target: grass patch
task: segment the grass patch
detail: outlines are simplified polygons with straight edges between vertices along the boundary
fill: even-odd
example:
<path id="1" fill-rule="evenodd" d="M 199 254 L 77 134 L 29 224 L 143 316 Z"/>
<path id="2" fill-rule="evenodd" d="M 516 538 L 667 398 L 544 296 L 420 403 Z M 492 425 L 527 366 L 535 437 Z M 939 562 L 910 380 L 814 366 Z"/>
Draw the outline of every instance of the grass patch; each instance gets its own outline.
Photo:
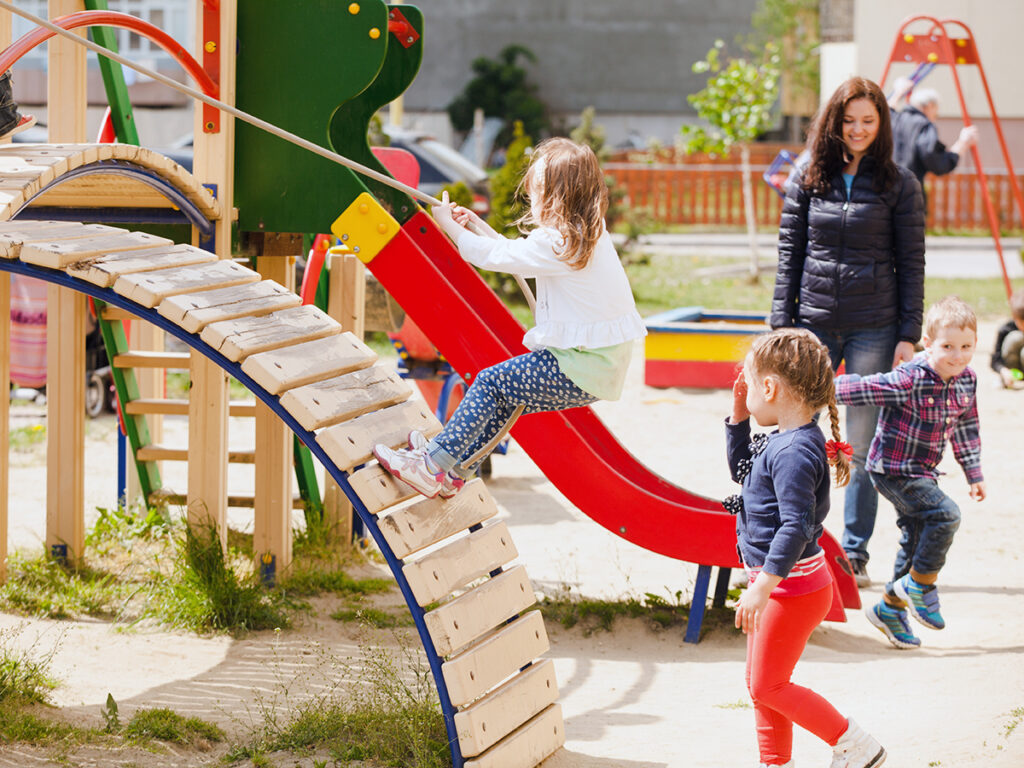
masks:
<path id="1" fill-rule="evenodd" d="M 37 424 L 29 426 L 12 428 L 9 431 L 9 446 L 11 451 L 18 453 L 28 453 L 32 452 L 34 448 L 45 443 L 47 435 L 45 424 Z"/>
<path id="2" fill-rule="evenodd" d="M 1010 711 L 1007 716 L 1010 718 L 1009 722 L 1004 726 L 1003 733 L 1004 738 L 1008 739 L 1015 731 L 1022 721 L 1024 721 L 1024 707 L 1017 707 Z"/>
<path id="3" fill-rule="evenodd" d="M 411 615 L 404 609 L 397 612 L 393 612 L 381 609 L 366 607 L 347 607 L 334 611 L 329 615 L 333 619 L 342 622 L 359 622 L 375 628 L 392 628 L 413 626 L 414 622 Z"/>
<path id="4" fill-rule="evenodd" d="M 647 259 L 628 264 L 626 268 L 640 314 L 645 316 L 684 306 L 701 306 L 714 309 L 730 309 L 769 312 L 774 288 L 774 272 L 763 273 L 757 283 L 750 283 L 746 274 L 721 275 L 705 272 L 711 268 L 745 267 L 747 259 L 719 258 L 680 254 L 654 254 Z M 925 277 L 925 306 L 946 295 L 956 294 L 974 308 L 979 317 L 993 319 L 1008 316 L 1005 291 L 1001 278 L 974 279 Z"/>
<path id="5" fill-rule="evenodd" d="M 420 768 L 446 768 L 451 765 L 446 732 L 429 671 L 422 659 L 403 647 L 397 650 L 367 647 L 360 659 L 343 662 L 324 658 L 323 663 L 329 667 L 330 681 L 326 693 L 296 702 L 287 702 L 288 686 L 283 691 L 284 700 L 260 701 L 259 720 L 248 741 L 235 747 L 228 756 L 228 760 L 252 759 L 255 765 L 269 764 L 266 757 L 269 753 L 285 751 L 297 754 L 328 753 L 336 765 L 362 760 L 375 766 L 416 766 Z M 279 715 L 287 709 L 291 714 L 286 717 Z M 305 686 L 314 691 L 318 686 Z"/>
<path id="6" fill-rule="evenodd" d="M 630 597 L 620 600 L 608 600 L 589 598 L 574 593 L 566 586 L 553 596 L 544 596 L 539 605 L 545 619 L 556 622 L 567 628 L 580 627 L 586 637 L 597 631 L 611 631 L 618 618 L 631 618 L 645 620 L 652 628 L 660 630 L 683 626 L 689 618 L 690 607 L 682 591 L 668 592 L 668 598 L 652 593 L 645 593 L 643 597 Z M 701 631 L 701 636 L 720 627 L 732 627 L 734 614 L 731 608 L 715 608 L 710 606 L 705 610 Z M 738 596 L 738 590 L 731 590 L 728 597 L 734 601 Z"/>
<path id="7" fill-rule="evenodd" d="M 121 732 L 127 738 L 137 740 L 147 740 L 152 739 L 197 748 L 204 751 L 208 750 L 211 742 L 219 742 L 225 740 L 224 732 L 217 726 L 196 717 L 186 717 L 172 710 L 163 708 L 141 709 L 134 713 Z"/>
<path id="8" fill-rule="evenodd" d="M 120 606 L 132 591 L 132 587 L 109 573 L 86 565 L 78 566 L 65 565 L 44 555 L 27 557 L 15 552 L 9 559 L 8 579 L 0 588 L 0 608 L 7 611 L 33 616 L 60 619 L 82 616 L 113 617 L 119 612 Z"/>
<path id="9" fill-rule="evenodd" d="M 178 556 L 172 574 L 166 578 L 157 573 L 150 595 L 149 612 L 168 625 L 199 632 L 260 630 L 290 626 L 289 604 L 281 593 L 264 589 L 254 572 L 240 573 L 240 563 L 228 561 L 232 553 L 225 555 L 216 528 L 212 525 L 186 526 L 178 537 Z"/>
<path id="10" fill-rule="evenodd" d="M 55 648 L 39 659 L 27 651 L 16 647 L 15 640 L 24 631 L 24 625 L 6 629 L 0 629 L 0 706 L 45 702 L 49 691 L 56 685 L 48 670 Z"/>

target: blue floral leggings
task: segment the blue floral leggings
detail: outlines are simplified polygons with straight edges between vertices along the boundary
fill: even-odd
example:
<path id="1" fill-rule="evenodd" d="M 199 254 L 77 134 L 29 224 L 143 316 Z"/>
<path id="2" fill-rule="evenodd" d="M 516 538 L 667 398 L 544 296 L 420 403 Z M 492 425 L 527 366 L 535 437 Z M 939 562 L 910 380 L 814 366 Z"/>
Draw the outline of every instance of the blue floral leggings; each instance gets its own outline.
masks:
<path id="1" fill-rule="evenodd" d="M 485 369 L 479 373 L 441 433 L 431 440 L 428 446 L 429 457 L 443 470 L 451 471 L 491 440 L 502 428 L 518 405 L 525 405 L 524 414 L 562 410 L 587 405 L 599 399 L 577 387 L 561 370 L 555 357 L 545 349 L 515 357 Z M 476 466 L 458 472 L 466 478 L 473 476 Z"/>

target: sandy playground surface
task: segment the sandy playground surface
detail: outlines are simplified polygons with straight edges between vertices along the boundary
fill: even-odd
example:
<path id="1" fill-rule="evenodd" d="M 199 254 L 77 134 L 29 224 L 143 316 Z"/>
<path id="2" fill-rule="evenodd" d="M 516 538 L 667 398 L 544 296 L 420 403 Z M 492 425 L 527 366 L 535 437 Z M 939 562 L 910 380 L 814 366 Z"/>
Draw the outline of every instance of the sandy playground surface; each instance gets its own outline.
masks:
<path id="1" fill-rule="evenodd" d="M 965 479 L 949 455 L 943 486 L 961 506 L 965 516 L 939 585 L 948 627 L 940 633 L 915 626 L 925 645 L 920 651 L 897 651 L 856 611 L 847 611 L 847 623 L 825 623 L 815 633 L 794 678 L 817 689 L 884 742 L 892 768 L 967 767 L 1018 768 L 1024 764 L 1024 727 L 1013 728 L 1024 716 L 1024 570 L 1020 553 L 1024 534 L 1024 515 L 1020 514 L 1020 455 L 1016 447 L 1024 416 L 1024 392 L 998 390 L 986 356 L 996 324 L 981 327 L 982 351 L 976 359 L 988 499 L 979 505 L 969 500 Z M 743 682 L 745 638 L 724 629 L 710 633 L 697 645 L 683 644 L 681 631 L 655 631 L 639 621 L 619 620 L 613 632 L 591 634 L 548 625 L 566 722 L 567 746 L 543 765 L 547 768 L 729 768 L 758 765 L 751 710 Z M 51 700 L 69 717 L 98 727 L 108 692 L 114 694 L 124 719 L 136 708 L 161 706 L 206 717 L 238 736 L 253 719 L 257 699 L 276 700 L 283 680 L 313 680 L 320 648 L 339 657 L 357 657 L 361 643 L 393 643 L 387 632 L 373 639 L 327 618 L 331 608 L 325 604 L 319 615 L 291 631 L 256 633 L 239 640 L 153 630 L 117 631 L 101 621 L 45 622 L 0 615 L 0 628 L 21 625 L 24 643 L 38 637 L 37 648 L 56 648 L 52 670 L 61 681 Z M 588 596 L 618 597 L 691 590 L 696 567 L 647 553 L 603 530 L 569 504 L 515 445 L 506 456 L 496 457 L 490 486 L 536 588 L 553 591 L 560 583 Z M 671 481 L 717 498 L 732 491 L 725 464 L 721 421 L 727 413 L 729 394 L 723 391 L 659 390 L 644 387 L 639 347 L 624 400 L 597 406 L 601 416 L 634 454 Z M 13 473 L 11 547 L 37 546 L 44 528 L 40 468 L 18 467 Z M 112 417 L 89 424 L 89 498 L 93 504 L 109 505 L 114 494 Z M 90 747 L 71 754 L 70 765 L 184 766 L 213 763 L 221 752 L 113 753 Z M 891 507 L 883 501 L 872 546 L 871 577 L 882 583 L 891 567 L 898 536 Z M 798 728 L 794 747 L 797 766 L 827 766 L 831 749 Z M 45 751 L 0 745 L 0 766 L 55 765 Z M 841 491 L 835 491 L 828 526 L 835 534 L 841 529 Z M 277 756 L 274 764 L 312 766 L 312 759 Z M 866 605 L 880 598 L 877 584 L 861 593 Z"/>

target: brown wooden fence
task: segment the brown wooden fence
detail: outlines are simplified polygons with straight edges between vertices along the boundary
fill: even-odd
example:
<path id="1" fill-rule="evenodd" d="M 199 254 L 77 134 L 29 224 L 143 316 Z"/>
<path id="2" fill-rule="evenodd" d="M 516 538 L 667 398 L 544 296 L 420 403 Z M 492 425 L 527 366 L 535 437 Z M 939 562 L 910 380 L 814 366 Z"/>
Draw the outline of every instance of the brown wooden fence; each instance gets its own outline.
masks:
<path id="1" fill-rule="evenodd" d="M 645 211 L 658 223 L 708 226 L 745 227 L 741 186 L 741 171 L 735 156 L 723 158 L 702 158 L 698 162 L 667 150 L 654 157 L 637 153 L 623 154 L 605 166 L 606 172 L 625 193 L 625 202 L 633 208 Z M 990 232 L 977 174 L 959 171 L 942 177 L 928 176 L 925 183 L 928 199 L 928 231 L 983 234 Z M 755 215 L 759 226 L 774 227 L 778 224 L 782 200 L 760 177 L 781 145 L 763 148 L 754 155 L 753 183 Z M 986 172 L 990 194 L 1002 233 L 1020 233 L 1024 226 L 1014 198 L 1009 175 L 999 169 Z M 1018 177 L 1018 184 L 1024 189 L 1024 177 Z"/>

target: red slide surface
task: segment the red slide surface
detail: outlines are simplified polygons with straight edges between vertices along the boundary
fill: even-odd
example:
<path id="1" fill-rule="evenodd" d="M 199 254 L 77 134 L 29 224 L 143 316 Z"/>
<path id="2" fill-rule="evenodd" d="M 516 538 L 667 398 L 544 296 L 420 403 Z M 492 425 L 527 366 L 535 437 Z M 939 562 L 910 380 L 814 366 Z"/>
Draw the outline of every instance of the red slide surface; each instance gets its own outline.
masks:
<path id="1" fill-rule="evenodd" d="M 684 490 L 652 472 L 630 454 L 588 407 L 522 417 L 511 433 L 542 471 L 569 500 L 600 525 L 643 548 L 674 558 L 705 565 L 738 567 L 734 520 L 715 500 Z M 401 231 L 367 266 L 467 382 L 485 367 L 526 351 L 521 342 L 525 330 L 425 213 L 419 212 L 404 225 Z M 842 620 L 842 606 L 854 608 L 860 605 L 859 596 L 840 547 L 826 531 L 821 541 L 836 579 L 839 594 L 829 618 Z"/>

